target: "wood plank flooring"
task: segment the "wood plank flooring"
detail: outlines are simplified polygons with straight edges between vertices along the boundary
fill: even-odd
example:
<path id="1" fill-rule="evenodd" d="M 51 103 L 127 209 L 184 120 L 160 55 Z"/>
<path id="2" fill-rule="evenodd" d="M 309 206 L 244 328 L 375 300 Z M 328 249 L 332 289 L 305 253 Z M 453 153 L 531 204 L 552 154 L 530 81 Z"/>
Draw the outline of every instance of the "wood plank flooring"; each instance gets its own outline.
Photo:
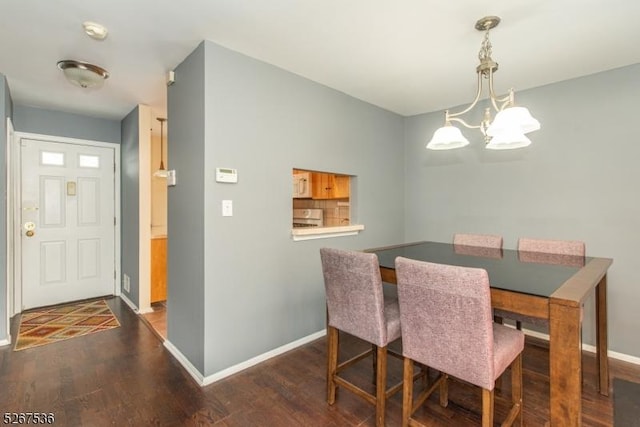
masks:
<path id="1" fill-rule="evenodd" d="M 162 302 L 152 303 L 150 307 L 154 310 L 149 313 L 145 313 L 143 316 L 143 320 L 146 320 L 154 331 L 158 333 L 163 341 L 167 337 L 166 306 L 166 302 Z"/>
<path id="2" fill-rule="evenodd" d="M 122 324 L 120 328 L 16 353 L 11 346 L 0 347 L 0 407 L 3 412 L 50 412 L 55 414 L 56 425 L 69 426 L 144 425 L 177 426 L 374 426 L 374 407 L 342 390 L 334 406 L 327 405 L 325 399 L 326 341 L 320 339 L 206 387 L 199 387 L 166 350 L 156 334 L 117 297 L 107 301 Z M 526 426 L 543 426 L 548 416 L 548 350 L 542 342 L 528 339 L 524 355 L 524 421 Z M 480 425 L 480 392 L 475 388 L 454 381 L 450 388 L 450 405 L 446 408 L 439 407 L 435 399 L 428 402 L 425 409 L 419 412 L 429 426 L 457 426 Z M 614 393 L 609 397 L 600 396 L 596 390 L 595 358 L 585 352 L 583 380 L 583 426 L 612 426 Z M 640 366 L 612 360 L 610 364 L 612 376 L 640 383 Z M 387 426 L 400 426 L 402 396 L 399 392 L 388 403 Z M 363 361 L 355 367 L 351 378 L 371 386 L 371 362 Z M 342 340 L 345 357 L 364 348 L 368 345 L 346 336 Z M 402 362 L 390 357 L 390 382 L 401 379 Z M 505 415 L 506 404 L 496 403 L 497 422 Z M 505 377 L 503 394 L 508 397 L 510 381 Z M 12 336 L 18 326 L 14 318 Z"/>

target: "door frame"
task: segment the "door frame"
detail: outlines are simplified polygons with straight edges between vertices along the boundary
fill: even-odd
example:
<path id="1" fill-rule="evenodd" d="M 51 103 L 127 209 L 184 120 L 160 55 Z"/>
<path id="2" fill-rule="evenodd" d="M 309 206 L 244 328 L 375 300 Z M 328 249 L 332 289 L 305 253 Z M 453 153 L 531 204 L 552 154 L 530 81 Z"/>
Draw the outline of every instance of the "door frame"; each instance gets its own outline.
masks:
<path id="1" fill-rule="evenodd" d="M 10 317 L 22 312 L 22 280 L 20 267 L 22 263 L 20 211 L 21 207 L 20 201 L 21 175 L 20 165 L 21 159 L 20 140 L 25 139 L 33 139 L 50 142 L 108 148 L 114 149 L 114 213 L 115 217 L 114 240 L 114 295 L 118 297 L 121 293 L 121 261 L 120 210 L 120 144 L 108 142 L 47 135 L 24 132 L 14 132 L 12 138 L 8 141 L 9 149 L 7 163 L 7 185 L 9 190 L 7 194 L 8 227 L 11 231 L 12 246 L 8 252 L 8 257 L 7 261 L 10 266 L 7 270 L 11 270 L 11 282 L 7 281 L 8 293 L 13 295 L 11 300 L 7 299 L 8 311 Z"/>

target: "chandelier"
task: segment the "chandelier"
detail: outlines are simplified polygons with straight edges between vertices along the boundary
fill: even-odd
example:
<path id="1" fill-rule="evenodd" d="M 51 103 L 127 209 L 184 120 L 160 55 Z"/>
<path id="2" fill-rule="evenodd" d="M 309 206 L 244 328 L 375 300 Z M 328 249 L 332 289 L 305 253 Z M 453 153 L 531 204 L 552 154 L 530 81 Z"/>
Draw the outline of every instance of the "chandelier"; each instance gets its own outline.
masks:
<path id="1" fill-rule="evenodd" d="M 458 128 L 452 125 L 452 122 L 459 123 L 467 128 L 480 130 L 484 137 L 487 149 L 514 149 L 528 146 L 531 142 L 525 134 L 540 129 L 540 123 L 532 117 L 527 108 L 514 104 L 514 92 L 511 88 L 506 96 L 496 96 L 494 91 L 493 76 L 498 69 L 498 64 L 491 58 L 492 48 L 489 38 L 489 30 L 496 27 L 500 23 L 500 18 L 496 16 L 488 16 L 476 21 L 475 28 L 480 31 L 484 31 L 485 35 L 478 56 L 480 63 L 476 68 L 477 78 L 477 90 L 474 101 L 465 109 L 456 113 L 452 113 L 448 110 L 445 111 L 445 125 L 435 131 L 433 136 L 426 148 L 434 150 L 442 150 L 458 148 L 466 146 L 469 142 Z M 477 125 L 470 124 L 460 117 L 475 107 L 478 102 L 483 91 L 483 81 L 488 80 L 488 87 L 490 106 L 485 108 L 482 121 Z M 491 107 L 496 111 L 496 118 L 492 119 Z"/>

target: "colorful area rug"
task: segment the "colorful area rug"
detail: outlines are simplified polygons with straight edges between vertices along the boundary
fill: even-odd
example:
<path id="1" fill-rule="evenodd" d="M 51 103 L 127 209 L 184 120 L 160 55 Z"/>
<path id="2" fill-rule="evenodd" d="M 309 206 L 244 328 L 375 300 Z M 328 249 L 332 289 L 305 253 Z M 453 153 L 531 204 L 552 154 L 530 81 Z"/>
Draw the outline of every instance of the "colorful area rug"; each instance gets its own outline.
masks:
<path id="1" fill-rule="evenodd" d="M 120 326 L 119 322 L 104 300 L 94 300 L 30 310 L 22 313 L 18 336 L 14 350 L 17 351 L 62 341 L 71 338 L 115 328 Z"/>

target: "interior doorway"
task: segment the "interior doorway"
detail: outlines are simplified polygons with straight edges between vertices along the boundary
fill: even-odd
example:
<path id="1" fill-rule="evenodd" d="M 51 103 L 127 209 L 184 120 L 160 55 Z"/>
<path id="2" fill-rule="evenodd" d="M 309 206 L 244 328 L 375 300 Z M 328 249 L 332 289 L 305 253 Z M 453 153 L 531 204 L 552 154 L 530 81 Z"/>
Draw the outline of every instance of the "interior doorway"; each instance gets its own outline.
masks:
<path id="1" fill-rule="evenodd" d="M 151 138 L 151 153 L 150 157 L 151 163 L 151 243 L 150 301 L 152 311 L 145 313 L 145 317 L 160 336 L 166 339 L 167 335 L 166 331 L 167 283 L 167 249 L 168 245 L 167 238 L 167 167 L 168 163 L 167 154 L 167 119 L 163 117 L 154 117 Z"/>

